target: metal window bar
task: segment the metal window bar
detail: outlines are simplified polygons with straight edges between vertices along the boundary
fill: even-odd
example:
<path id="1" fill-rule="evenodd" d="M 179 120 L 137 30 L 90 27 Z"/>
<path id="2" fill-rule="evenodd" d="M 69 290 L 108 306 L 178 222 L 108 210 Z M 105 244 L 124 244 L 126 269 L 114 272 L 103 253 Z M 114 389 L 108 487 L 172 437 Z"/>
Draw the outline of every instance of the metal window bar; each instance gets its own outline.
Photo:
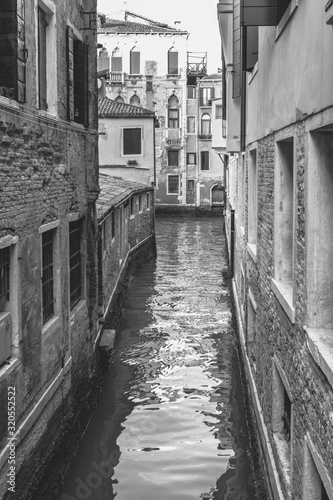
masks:
<path id="1" fill-rule="evenodd" d="M 0 298 L 5 297 L 8 302 L 10 298 L 10 256 L 9 247 L 0 250 Z"/>
<path id="2" fill-rule="evenodd" d="M 73 309 L 75 305 L 79 302 L 82 296 L 82 277 L 81 254 L 81 221 L 75 221 L 70 223 L 69 228 L 69 255 L 70 277 L 70 309 Z"/>
<path id="3" fill-rule="evenodd" d="M 42 301 L 43 321 L 44 325 L 48 320 L 54 316 L 54 287 L 53 264 L 53 231 L 48 231 L 42 234 Z"/>

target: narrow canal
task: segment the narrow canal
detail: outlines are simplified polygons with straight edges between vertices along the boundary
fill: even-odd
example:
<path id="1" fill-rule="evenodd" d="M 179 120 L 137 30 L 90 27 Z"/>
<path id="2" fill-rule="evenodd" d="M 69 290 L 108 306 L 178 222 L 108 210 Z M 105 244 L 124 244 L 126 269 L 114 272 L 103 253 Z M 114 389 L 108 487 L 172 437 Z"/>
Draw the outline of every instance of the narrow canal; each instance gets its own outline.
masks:
<path id="1" fill-rule="evenodd" d="M 231 292 L 222 275 L 222 269 L 226 267 L 226 254 L 222 218 L 157 218 L 157 259 L 145 265 L 132 279 L 117 337 L 112 363 L 101 401 L 65 477 L 59 500 L 152 500 L 193 500 L 197 499 L 238 500 L 255 499 L 249 461 L 248 439 L 239 369 L 231 313 Z"/>

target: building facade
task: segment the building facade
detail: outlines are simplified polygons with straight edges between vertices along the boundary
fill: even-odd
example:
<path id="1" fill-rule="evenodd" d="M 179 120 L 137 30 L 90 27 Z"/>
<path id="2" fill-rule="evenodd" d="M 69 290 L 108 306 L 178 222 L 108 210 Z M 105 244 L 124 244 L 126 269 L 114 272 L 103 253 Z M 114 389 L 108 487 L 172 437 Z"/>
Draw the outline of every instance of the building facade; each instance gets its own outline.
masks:
<path id="1" fill-rule="evenodd" d="M 11 0 L 1 2 L 0 11 L 0 298 L 0 498 L 26 498 L 40 481 L 41 471 L 51 456 L 63 428 L 79 408 L 80 400 L 86 397 L 94 364 L 94 342 L 98 329 L 97 253 L 97 224 L 95 203 L 98 193 L 96 51 L 96 32 L 92 28 L 96 13 L 96 0 L 35 0 L 28 2 Z"/>
<path id="2" fill-rule="evenodd" d="M 97 212 L 99 232 L 98 244 L 99 292 L 99 307 L 100 329 L 99 335 L 103 336 L 103 331 L 115 327 L 119 318 L 119 311 L 122 307 L 121 290 L 126 288 L 126 276 L 130 275 L 140 264 L 155 255 L 156 251 L 154 219 L 154 187 L 113 177 L 105 174 L 100 174 L 100 185 L 101 191 L 97 203 Z"/>
<path id="3" fill-rule="evenodd" d="M 117 101 L 113 101 L 106 97 L 100 97 L 98 105 L 99 127 L 99 169 L 100 173 L 121 177 L 126 180 L 143 183 L 151 186 L 156 184 L 155 165 L 155 113 L 144 108 Z"/>
<path id="4" fill-rule="evenodd" d="M 226 89 L 223 111 L 226 117 L 228 210 L 226 219 L 229 250 L 232 258 L 233 284 L 243 358 L 257 426 L 259 441 L 273 499 L 321 500 L 333 499 L 333 324 L 332 307 L 333 281 L 331 267 L 333 261 L 332 228 L 332 197 L 333 63 L 331 56 L 333 12 L 333 2 L 304 0 L 262 2 L 259 6 L 247 1 L 221 1 L 217 4 L 223 56 L 223 83 Z M 311 32 L 311 38 L 301 36 Z"/>
<path id="5" fill-rule="evenodd" d="M 100 72 L 100 94 L 115 100 L 155 111 L 158 124 L 155 135 L 156 184 L 155 196 L 156 209 L 164 211 L 187 207 L 192 208 L 197 207 L 210 208 L 221 204 L 223 183 L 221 161 L 216 151 L 224 146 L 220 130 L 213 124 L 221 119 L 215 113 L 216 99 L 221 98 L 221 77 L 217 75 L 207 76 L 207 54 L 187 53 L 186 44 L 189 33 L 126 11 L 122 20 L 111 19 L 103 22 L 98 31 L 99 50 L 98 65 Z M 138 179 L 135 171 L 133 180 Z M 211 136 L 216 132 L 214 142 Z"/>

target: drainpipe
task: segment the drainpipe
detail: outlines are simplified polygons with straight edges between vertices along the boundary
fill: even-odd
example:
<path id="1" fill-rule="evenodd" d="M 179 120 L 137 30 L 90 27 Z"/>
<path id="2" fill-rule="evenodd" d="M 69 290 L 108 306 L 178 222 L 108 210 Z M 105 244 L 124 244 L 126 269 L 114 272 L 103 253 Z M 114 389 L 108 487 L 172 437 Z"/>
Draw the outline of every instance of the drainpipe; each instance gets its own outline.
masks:
<path id="1" fill-rule="evenodd" d="M 156 140 L 155 134 L 156 135 L 155 129 L 156 131 L 156 127 L 157 119 L 155 115 L 153 125 L 154 125 L 153 134 L 153 151 L 154 171 L 154 180 L 152 184 L 153 184 L 152 202 L 153 218 L 153 229 L 155 233 L 155 203 L 156 183 L 156 148 L 155 144 Z"/>
<path id="2" fill-rule="evenodd" d="M 246 27 L 242 21 L 241 26 L 241 44 L 242 48 L 241 53 L 241 115 L 240 146 L 240 152 L 245 152 L 246 140 L 246 74 L 246 56 L 247 48 L 246 37 L 247 31 Z"/>
<path id="3" fill-rule="evenodd" d="M 231 228 L 230 241 L 230 260 L 229 264 L 230 276 L 232 279 L 234 276 L 234 264 L 235 244 L 235 210 L 231 208 L 231 215 L 230 224 Z"/>

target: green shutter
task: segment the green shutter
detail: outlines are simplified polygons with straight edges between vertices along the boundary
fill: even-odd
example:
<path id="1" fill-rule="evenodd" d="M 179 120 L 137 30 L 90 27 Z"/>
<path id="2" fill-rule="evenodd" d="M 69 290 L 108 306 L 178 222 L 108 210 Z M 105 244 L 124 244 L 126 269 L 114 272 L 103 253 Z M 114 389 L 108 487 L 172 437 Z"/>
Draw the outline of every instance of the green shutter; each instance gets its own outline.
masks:
<path id="1" fill-rule="evenodd" d="M 68 104 L 68 119 L 74 120 L 74 40 L 73 29 L 68 26 L 67 29 L 67 55 L 68 61 L 67 60 L 68 73 L 67 82 Z"/>
<path id="2" fill-rule="evenodd" d="M 130 56 L 130 73 L 133 74 L 140 74 L 140 52 L 135 51 L 131 51 Z"/>
<path id="3" fill-rule="evenodd" d="M 25 32 L 24 19 L 25 15 L 24 0 L 0 0 L 0 94 L 6 97 L 13 98 L 21 102 L 25 102 Z"/>

